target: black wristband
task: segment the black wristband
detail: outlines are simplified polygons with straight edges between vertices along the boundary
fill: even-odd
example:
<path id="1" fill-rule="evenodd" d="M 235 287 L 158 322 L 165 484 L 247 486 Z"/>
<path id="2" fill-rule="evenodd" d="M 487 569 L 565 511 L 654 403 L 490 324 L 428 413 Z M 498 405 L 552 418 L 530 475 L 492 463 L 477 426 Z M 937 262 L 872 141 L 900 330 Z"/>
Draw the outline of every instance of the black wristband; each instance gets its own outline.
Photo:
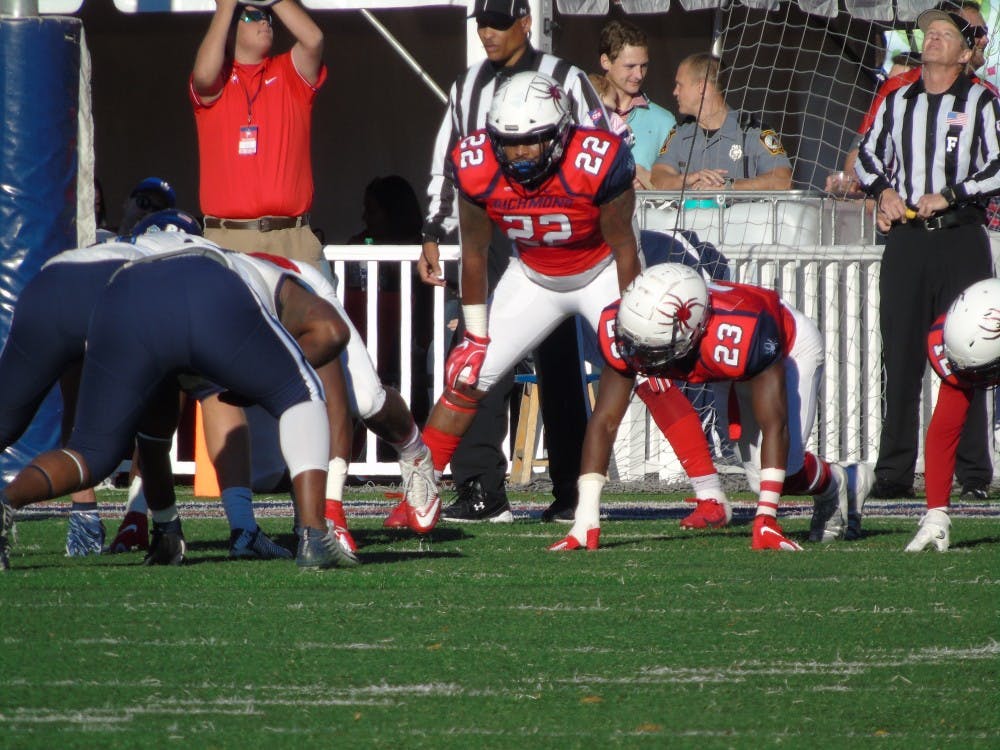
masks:
<path id="1" fill-rule="evenodd" d="M 958 202 L 958 198 L 953 187 L 947 186 L 941 189 L 940 194 L 946 201 L 949 206 L 953 206 Z"/>

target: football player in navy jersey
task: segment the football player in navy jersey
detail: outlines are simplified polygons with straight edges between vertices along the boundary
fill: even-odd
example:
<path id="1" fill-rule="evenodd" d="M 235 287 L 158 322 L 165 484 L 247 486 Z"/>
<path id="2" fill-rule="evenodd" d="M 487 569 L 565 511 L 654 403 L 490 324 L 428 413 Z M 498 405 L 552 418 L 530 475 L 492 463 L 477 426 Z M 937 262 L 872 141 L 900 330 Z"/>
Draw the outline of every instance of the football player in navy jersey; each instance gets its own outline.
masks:
<path id="1" fill-rule="evenodd" d="M 598 404 L 585 435 L 582 473 L 600 478 L 607 469 L 611 445 L 626 408 L 636 374 L 649 377 L 642 387 L 668 393 L 675 390 L 669 379 L 691 382 L 733 382 L 739 401 L 738 415 L 730 411 L 730 420 L 741 425 L 740 444 L 749 481 L 759 495 L 751 548 L 799 551 L 801 547 L 785 535 L 776 519 L 780 494 L 813 494 L 814 507 L 809 540 L 824 542 L 860 536 L 860 512 L 872 481 L 871 468 L 861 463 L 846 469 L 813 455 L 804 448 L 815 418 L 816 400 L 824 359 L 822 337 L 814 324 L 771 291 L 753 286 L 721 281 L 706 283 L 700 274 L 684 264 L 665 263 L 648 268 L 603 314 L 598 333 L 606 363 L 600 383 Z M 599 485 L 585 495 L 582 483 L 580 501 L 571 533 L 553 548 L 596 548 L 599 535 Z"/>
<path id="2" fill-rule="evenodd" d="M 567 96 L 550 76 L 528 70 L 505 79 L 496 89 L 485 129 L 474 132 L 459 142 L 451 156 L 459 202 L 462 253 L 462 302 L 467 334 L 447 359 L 445 390 L 433 410 L 424 431 L 424 440 L 431 449 L 436 472 L 443 472 L 475 413 L 478 402 L 502 374 L 529 353 L 562 321 L 577 313 L 595 327 L 603 309 L 641 270 L 631 221 L 634 210 L 634 161 L 620 138 L 608 132 L 574 126 Z M 515 256 L 499 281 L 487 312 L 487 253 L 494 226 L 515 244 Z"/>
<path id="3" fill-rule="evenodd" d="M 86 334 L 87 345 L 73 431 L 64 449 L 48 452 L 34 459 L 0 494 L 0 569 L 8 566 L 8 540 L 14 509 L 93 485 L 112 470 L 138 432 L 143 472 L 162 478 L 150 484 L 148 497 L 154 520 L 153 540 L 146 564 L 169 564 L 183 560 L 185 545 L 175 507 L 169 505 L 169 465 L 161 446 L 168 442 L 177 422 L 177 384 L 174 374 L 197 373 L 247 401 L 259 403 L 279 419 L 282 449 L 291 473 L 302 530 L 297 561 L 303 567 L 327 567 L 358 562 L 325 528 L 323 500 L 324 486 L 329 450 L 329 432 L 323 386 L 311 363 L 320 366 L 335 359 L 349 339 L 349 328 L 335 308 L 298 283 L 281 284 L 276 298 L 265 302 L 238 273 L 196 246 L 204 240 L 182 232 L 161 232 L 155 238 L 165 251 L 157 257 L 140 259 L 116 272 L 96 302 Z M 153 235 L 142 240 L 153 244 Z"/>
<path id="4" fill-rule="evenodd" d="M 928 335 L 927 350 L 931 366 L 942 380 L 925 441 L 925 476 L 927 512 L 921 521 L 919 531 L 904 550 L 917 553 L 932 545 L 939 552 L 947 551 L 950 544 L 950 518 L 948 513 L 958 445 L 975 390 L 1000 385 L 1000 279 L 990 278 L 976 283 L 966 288 L 932 327 Z"/>

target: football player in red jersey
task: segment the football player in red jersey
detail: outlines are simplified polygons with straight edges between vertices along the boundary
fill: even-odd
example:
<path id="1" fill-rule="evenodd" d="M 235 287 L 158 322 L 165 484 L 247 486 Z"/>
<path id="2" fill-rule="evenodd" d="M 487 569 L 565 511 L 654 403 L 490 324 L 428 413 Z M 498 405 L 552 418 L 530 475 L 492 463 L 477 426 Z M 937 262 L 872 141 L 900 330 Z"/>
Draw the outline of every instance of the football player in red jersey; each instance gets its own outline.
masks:
<path id="1" fill-rule="evenodd" d="M 476 131 L 458 143 L 451 157 L 454 180 L 460 194 L 459 209 L 462 249 L 462 301 L 467 330 L 464 339 L 447 359 L 445 391 L 435 406 L 424 430 L 424 442 L 431 448 L 435 470 L 443 471 L 472 419 L 478 403 L 498 377 L 532 351 L 560 322 L 577 313 L 595 327 L 604 306 L 617 297 L 641 269 L 631 220 L 634 210 L 634 165 L 629 148 L 613 133 L 574 126 L 567 97 L 550 76 L 528 70 L 508 77 L 497 87 L 484 130 Z M 499 282 L 487 314 L 487 252 L 494 227 L 514 241 L 516 254 Z"/>
<path id="2" fill-rule="evenodd" d="M 1000 383 L 1000 279 L 990 278 L 973 284 L 960 294 L 946 313 L 937 320 L 928 334 L 927 347 L 931 366 L 941 379 L 941 385 L 925 441 L 925 475 L 927 512 L 921 521 L 919 531 L 904 550 L 908 552 L 919 552 L 932 545 L 940 552 L 948 551 L 950 543 L 950 520 L 948 512 L 958 444 L 975 389 L 993 387 Z"/>
<path id="3" fill-rule="evenodd" d="M 600 477 L 607 468 L 612 442 L 626 408 L 635 375 L 649 376 L 646 386 L 672 390 L 663 378 L 694 382 L 733 382 L 740 408 L 730 421 L 740 424 L 740 443 L 749 482 L 759 495 L 751 548 L 801 551 L 801 547 L 785 535 L 776 519 L 780 494 L 812 494 L 815 505 L 808 539 L 823 542 L 860 536 L 860 512 L 872 481 L 871 468 L 863 463 L 844 468 L 815 456 L 803 448 L 813 425 L 824 356 L 821 333 L 805 316 L 785 304 L 775 292 L 749 285 L 718 281 L 707 284 L 697 272 L 682 264 L 665 263 L 649 268 L 625 290 L 621 300 L 606 308 L 598 331 L 607 366 L 601 376 L 599 402 L 585 436 L 582 471 Z M 581 547 L 599 526 L 599 486 L 596 493 L 582 493 L 570 536 Z"/>

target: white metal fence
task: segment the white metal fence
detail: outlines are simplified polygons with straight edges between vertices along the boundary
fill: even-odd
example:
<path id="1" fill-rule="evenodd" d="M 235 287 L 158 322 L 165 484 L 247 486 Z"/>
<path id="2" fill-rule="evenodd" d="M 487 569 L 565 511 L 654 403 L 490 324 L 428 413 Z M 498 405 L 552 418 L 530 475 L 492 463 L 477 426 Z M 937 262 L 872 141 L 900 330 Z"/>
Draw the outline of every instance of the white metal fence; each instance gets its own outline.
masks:
<path id="1" fill-rule="evenodd" d="M 827 362 L 810 449 L 831 460 L 872 460 L 876 457 L 881 419 L 880 338 L 878 332 L 878 278 L 882 247 L 871 244 L 872 218 L 862 202 L 843 202 L 804 192 L 736 196 L 725 192 L 712 207 L 679 208 L 676 193 L 639 193 L 638 225 L 665 232 L 677 226 L 696 231 L 702 239 L 712 242 L 729 258 L 735 280 L 771 287 L 818 324 L 826 342 Z M 338 292 L 343 300 L 349 263 L 361 263 L 368 280 L 378 279 L 383 263 L 399 268 L 400 329 L 387 332 L 398 349 L 400 390 L 408 401 L 414 384 L 410 363 L 415 331 L 408 304 L 418 280 L 414 270 L 422 248 L 418 246 L 328 245 L 323 251 L 339 281 Z M 615 445 L 614 465 L 617 478 L 626 481 L 642 480 L 652 474 L 668 481 L 682 476 L 678 462 L 638 401 L 631 408 Z M 447 339 L 446 290 L 438 286 L 433 293 L 431 320 L 433 327 L 428 361 L 431 405 L 440 394 Z M 378 454 L 375 437 L 368 433 L 361 458 L 352 463 L 352 475 L 397 477 L 398 468 L 391 456 Z M 371 358 L 378 364 L 379 336 L 379 284 L 368 283 L 365 304 L 367 325 L 363 331 Z M 926 377 L 921 422 L 925 427 L 936 393 L 936 379 Z M 459 256 L 458 246 L 442 246 L 442 265 L 454 264 Z M 177 473 L 194 473 L 194 463 L 178 463 Z M 994 241 L 994 257 L 1000 256 L 1000 241 Z"/>

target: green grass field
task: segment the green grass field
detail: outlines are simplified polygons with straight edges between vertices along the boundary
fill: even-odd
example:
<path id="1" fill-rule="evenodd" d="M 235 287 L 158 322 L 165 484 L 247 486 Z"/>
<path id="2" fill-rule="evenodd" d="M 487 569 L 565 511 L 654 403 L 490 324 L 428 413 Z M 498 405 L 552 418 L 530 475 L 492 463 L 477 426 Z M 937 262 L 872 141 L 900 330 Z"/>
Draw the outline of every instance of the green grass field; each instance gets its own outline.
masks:
<path id="1" fill-rule="evenodd" d="M 228 532 L 223 519 L 188 517 L 189 565 L 171 569 L 140 567 L 141 553 L 71 560 L 63 556 L 65 519 L 22 520 L 10 571 L 0 576 L 0 748 L 276 747 L 410 748 L 757 747 L 1000 747 L 1000 525 L 996 511 L 956 517 L 950 553 L 906 555 L 901 550 L 916 528 L 917 504 L 890 509 L 866 520 L 867 537 L 795 554 L 750 552 L 748 524 L 705 535 L 679 531 L 675 508 L 636 522 L 634 509 L 623 507 L 604 523 L 601 551 L 553 554 L 544 549 L 568 528 L 524 519 L 510 525 L 440 525 L 429 540 L 383 530 L 374 516 L 354 520 L 362 567 L 303 574 L 291 562 L 238 562 L 226 560 Z M 262 517 L 266 531 L 291 546 L 289 517 Z M 802 539 L 809 519 L 801 513 L 782 520 L 787 531 Z M 109 532 L 116 528 L 120 507 L 106 506 Z M 543 498 L 514 495 L 522 509 Z M 373 509 L 371 497 L 348 511 Z"/>

